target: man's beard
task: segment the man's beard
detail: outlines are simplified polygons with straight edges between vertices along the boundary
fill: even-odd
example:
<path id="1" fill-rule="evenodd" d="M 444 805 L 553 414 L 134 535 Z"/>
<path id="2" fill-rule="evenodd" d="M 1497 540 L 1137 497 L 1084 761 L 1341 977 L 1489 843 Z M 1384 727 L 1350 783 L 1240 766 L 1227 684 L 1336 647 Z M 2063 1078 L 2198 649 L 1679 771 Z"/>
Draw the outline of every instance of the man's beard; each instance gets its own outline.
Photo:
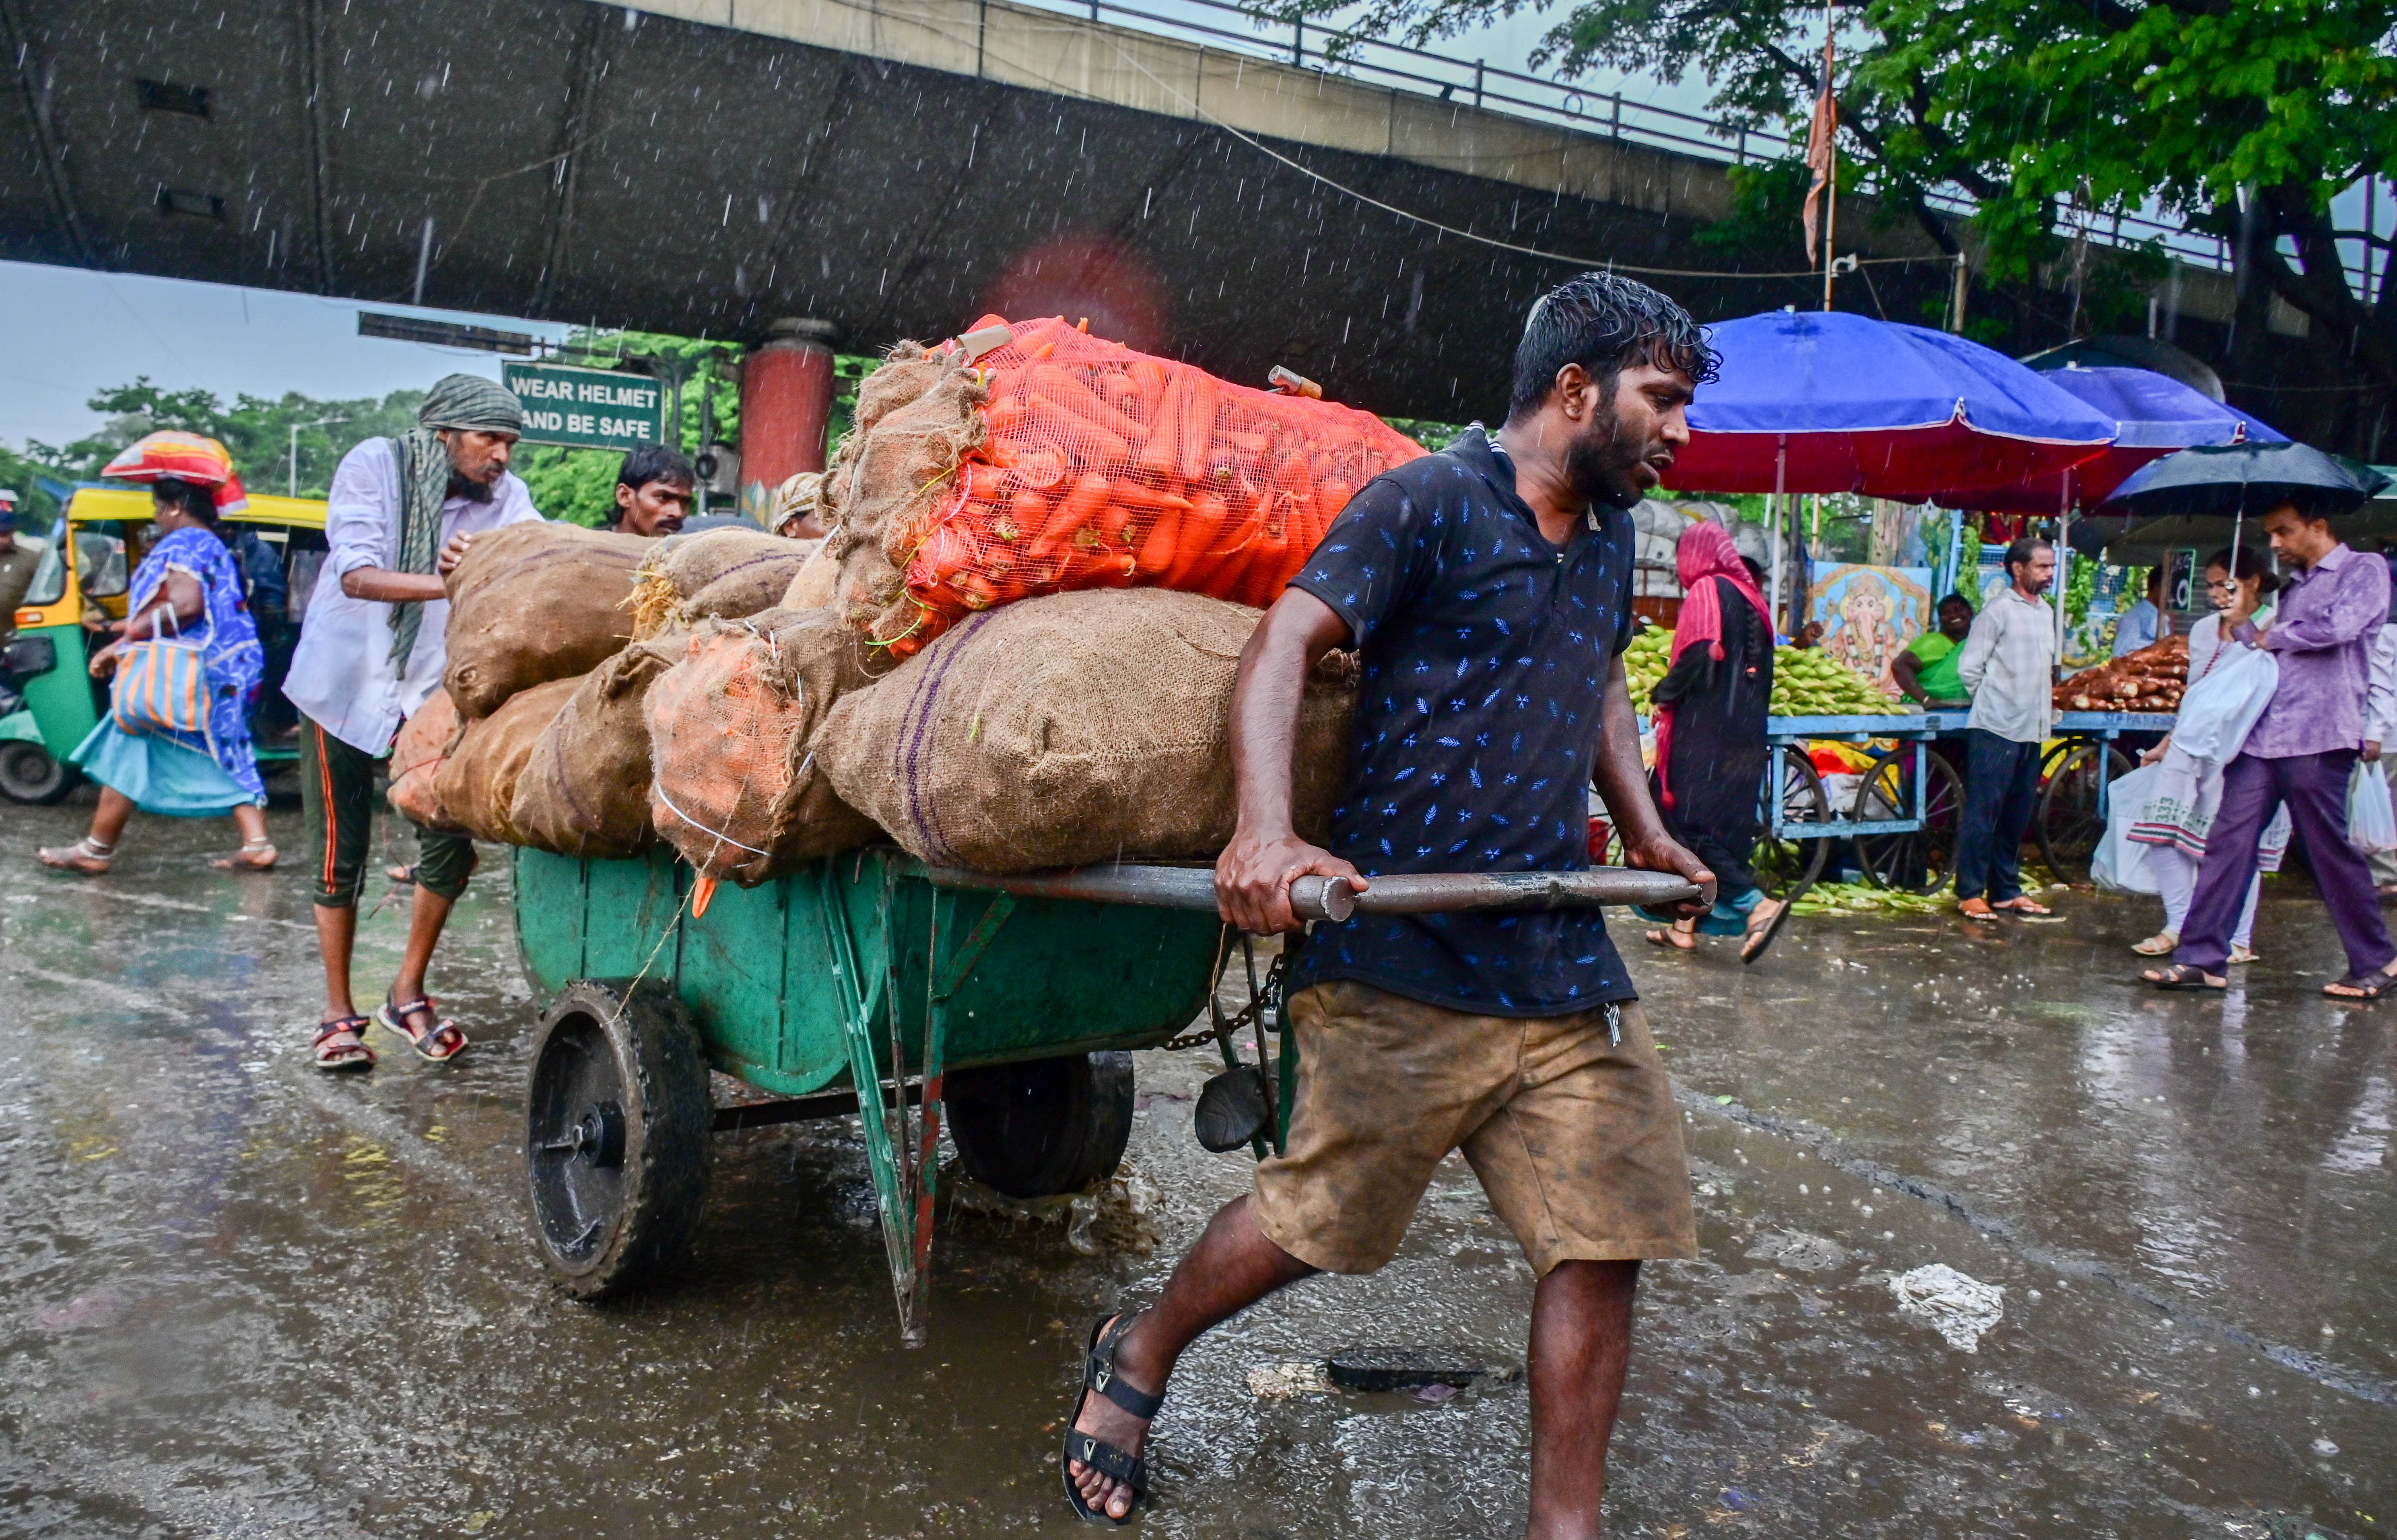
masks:
<path id="1" fill-rule="evenodd" d="M 496 478 L 489 482 L 475 481 L 453 470 L 449 480 L 446 497 L 453 499 L 462 498 L 471 502 L 489 503 L 495 497 Z"/>
<path id="2" fill-rule="evenodd" d="M 1586 499 L 1626 509 L 1640 500 L 1645 490 L 1634 473 L 1645 459 L 1646 447 L 1625 431 L 1610 401 L 1601 399 L 1595 408 L 1587 429 L 1569 446 L 1565 468 L 1570 484 Z"/>

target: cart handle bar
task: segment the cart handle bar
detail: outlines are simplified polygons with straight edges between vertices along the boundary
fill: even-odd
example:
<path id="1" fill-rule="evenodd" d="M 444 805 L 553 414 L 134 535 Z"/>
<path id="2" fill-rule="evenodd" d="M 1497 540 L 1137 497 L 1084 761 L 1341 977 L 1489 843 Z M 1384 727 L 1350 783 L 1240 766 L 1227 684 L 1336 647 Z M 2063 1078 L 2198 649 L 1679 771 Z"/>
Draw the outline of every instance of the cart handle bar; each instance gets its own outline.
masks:
<path id="1" fill-rule="evenodd" d="M 1584 871 L 1501 874 L 1412 874 L 1373 877 L 1366 891 L 1357 893 L 1345 879 L 1303 875 L 1291 885 L 1292 905 L 1299 919 L 1342 921 L 1356 914 L 1440 913 L 1470 910 L 1541 910 L 1622 905 L 1661 906 L 1699 896 L 1698 887 L 1675 874 L 1601 866 Z M 1218 912 L 1212 867 L 1118 864 L 1013 875 L 988 874 L 950 867 L 929 867 L 926 876 L 938 887 L 1003 891 L 1019 896 L 1065 899 Z"/>

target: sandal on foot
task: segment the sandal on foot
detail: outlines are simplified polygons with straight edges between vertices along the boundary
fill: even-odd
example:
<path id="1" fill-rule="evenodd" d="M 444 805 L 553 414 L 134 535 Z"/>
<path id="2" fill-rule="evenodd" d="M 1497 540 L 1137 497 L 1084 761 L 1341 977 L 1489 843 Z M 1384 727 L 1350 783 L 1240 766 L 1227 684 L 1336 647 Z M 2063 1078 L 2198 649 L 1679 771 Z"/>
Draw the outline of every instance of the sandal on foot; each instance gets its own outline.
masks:
<path id="1" fill-rule="evenodd" d="M 210 863 L 215 869 L 225 870 L 264 872 L 274 869 L 278 858 L 277 849 L 270 838 L 244 842 L 234 855 L 214 860 Z"/>
<path id="2" fill-rule="evenodd" d="M 2155 935 L 2132 944 L 2130 949 L 2138 955 L 2151 957 L 2167 956 L 2176 949 L 2178 944 L 2178 933 L 2168 931 L 2161 931 Z"/>
<path id="3" fill-rule="evenodd" d="M 402 1005 L 388 996 L 375 1016 L 376 1024 L 407 1039 L 422 1059 L 438 1064 L 454 1058 L 469 1045 L 466 1037 L 454 1022 L 440 1018 L 432 998 L 424 996 Z M 436 1024 L 422 1032 L 411 1031 L 408 1024 L 411 1018 L 421 1013 Z"/>
<path id="4" fill-rule="evenodd" d="M 1147 1497 L 1145 1459 L 1126 1453 L 1074 1427 L 1091 1392 L 1095 1391 L 1129 1414 L 1145 1422 L 1155 1418 L 1164 1396 L 1141 1392 L 1121 1380 L 1114 1359 L 1121 1342 L 1138 1318 L 1134 1312 L 1125 1312 L 1094 1323 L 1086 1354 L 1082 1388 L 1066 1420 L 1061 1474 L 1069 1504 L 1079 1519 L 1127 1526 Z M 1076 1462 L 1132 1490 L 1132 1507 L 1124 1519 L 1115 1519 L 1101 1507 L 1093 1507 L 1083 1498 L 1071 1468 Z"/>
<path id="5" fill-rule="evenodd" d="M 87 837 L 68 847 L 36 849 L 37 859 L 45 866 L 88 876 L 107 875 L 112 868 L 114 846 L 102 846 Z"/>
<path id="6" fill-rule="evenodd" d="M 2203 970 L 2193 965 L 2173 964 L 2161 969 L 2143 970 L 2140 975 L 2142 981 L 2159 989 L 2172 991 L 2221 992 L 2227 988 L 2227 980 L 2217 980 L 2207 975 Z"/>
<path id="7" fill-rule="evenodd" d="M 1788 912 L 1789 904 L 1785 900 L 1763 899 L 1750 915 L 1745 927 L 1739 956 L 1743 964 L 1753 962 L 1771 944 Z"/>
<path id="8" fill-rule="evenodd" d="M 1998 917 L 1985 899 L 1976 897 L 1962 901 L 1958 906 L 1958 911 L 1963 917 L 1978 920 L 1991 920 Z"/>
<path id="9" fill-rule="evenodd" d="M 387 867 L 385 874 L 388 879 L 395 884 L 407 885 L 413 884 L 417 878 L 418 867 L 413 863 L 403 865 L 395 864 Z"/>
<path id="10" fill-rule="evenodd" d="M 2251 964 L 2259 960 L 2259 954 L 2247 946 L 2234 945 L 2229 954 L 2227 961 L 2231 964 Z"/>
<path id="11" fill-rule="evenodd" d="M 1694 950 L 1695 946 L 1694 936 L 1689 932 L 1669 927 L 1646 931 L 1643 938 L 1651 944 L 1685 952 Z"/>
<path id="12" fill-rule="evenodd" d="M 2053 910 L 2019 893 L 2014 898 L 1989 905 L 1993 911 L 2034 917 L 2043 917 L 2051 914 Z"/>
<path id="13" fill-rule="evenodd" d="M 2377 1000 L 2381 996 L 2397 989 L 2397 978 L 2384 971 L 2375 971 L 2367 974 L 2350 973 L 2333 984 L 2323 986 L 2322 993 L 2325 998 L 2345 1002 L 2368 1003 Z"/>
<path id="14" fill-rule="evenodd" d="M 319 1024 L 316 1029 L 312 1051 L 315 1068 L 335 1072 L 370 1069 L 377 1057 L 363 1040 L 365 1029 L 369 1025 L 368 1018 L 357 1015 L 350 1015 Z"/>

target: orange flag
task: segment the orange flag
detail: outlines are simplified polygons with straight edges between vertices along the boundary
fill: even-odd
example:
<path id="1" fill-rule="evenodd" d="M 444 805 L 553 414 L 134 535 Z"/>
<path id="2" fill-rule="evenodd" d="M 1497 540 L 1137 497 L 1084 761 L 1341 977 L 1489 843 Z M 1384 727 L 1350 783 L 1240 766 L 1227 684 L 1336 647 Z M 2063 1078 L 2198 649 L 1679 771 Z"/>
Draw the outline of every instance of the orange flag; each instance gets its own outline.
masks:
<path id="1" fill-rule="evenodd" d="M 1801 210 L 1806 253 L 1810 265 L 1815 261 L 1819 206 L 1832 180 L 1838 110 L 1832 88 L 1832 38 L 1828 7 L 1822 74 L 1813 114 L 1805 159 L 1814 175 Z"/>

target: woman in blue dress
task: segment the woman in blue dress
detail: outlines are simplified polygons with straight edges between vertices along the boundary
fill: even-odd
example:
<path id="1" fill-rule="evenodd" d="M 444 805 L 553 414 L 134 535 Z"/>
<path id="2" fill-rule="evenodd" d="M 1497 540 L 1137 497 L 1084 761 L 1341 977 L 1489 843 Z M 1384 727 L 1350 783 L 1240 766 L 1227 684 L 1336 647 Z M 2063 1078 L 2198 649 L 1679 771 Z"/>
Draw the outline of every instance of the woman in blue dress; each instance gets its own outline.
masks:
<path id="1" fill-rule="evenodd" d="M 131 580 L 127 622 L 110 628 L 120 636 L 93 654 L 89 666 L 94 677 L 108 677 L 127 643 L 178 636 L 201 644 L 210 704 L 206 736 L 125 732 L 109 715 L 70 757 L 102 790 L 87 836 L 70 847 L 37 850 L 43 864 L 87 876 L 108 872 L 123 830 L 133 810 L 180 817 L 232 816 L 244 840 L 237 853 L 213 863 L 221 869 L 261 871 L 273 868 L 277 852 L 268 837 L 263 811 L 266 799 L 249 734 L 248 711 L 262 674 L 263 655 L 244 596 L 240 566 L 230 552 L 210 488 L 170 477 L 152 483 L 157 537 Z"/>

